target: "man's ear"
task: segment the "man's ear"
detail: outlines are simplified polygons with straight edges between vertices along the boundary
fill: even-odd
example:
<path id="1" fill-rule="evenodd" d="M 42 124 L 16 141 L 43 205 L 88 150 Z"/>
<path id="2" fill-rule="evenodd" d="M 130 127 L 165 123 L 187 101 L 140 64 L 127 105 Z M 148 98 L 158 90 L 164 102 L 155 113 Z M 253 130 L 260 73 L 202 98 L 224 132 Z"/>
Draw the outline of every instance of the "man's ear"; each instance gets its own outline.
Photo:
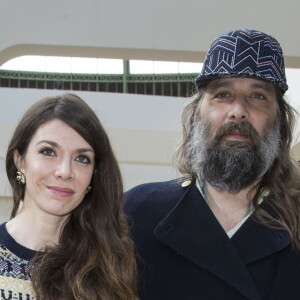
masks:
<path id="1" fill-rule="evenodd" d="M 20 154 L 18 150 L 14 150 L 14 162 L 17 169 L 23 173 L 23 171 L 24 163 L 23 158 Z"/>

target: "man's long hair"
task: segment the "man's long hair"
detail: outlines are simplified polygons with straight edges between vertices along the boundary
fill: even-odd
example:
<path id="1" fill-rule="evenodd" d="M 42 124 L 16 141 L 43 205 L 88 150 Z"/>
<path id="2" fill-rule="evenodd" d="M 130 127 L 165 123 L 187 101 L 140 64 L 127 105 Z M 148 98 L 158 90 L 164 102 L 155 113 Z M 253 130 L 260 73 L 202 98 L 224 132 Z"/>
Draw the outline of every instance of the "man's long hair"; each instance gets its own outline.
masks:
<path id="1" fill-rule="evenodd" d="M 276 87 L 276 96 L 280 129 L 280 136 L 279 155 L 274 161 L 272 165 L 255 188 L 257 192 L 253 200 L 254 207 L 256 207 L 255 216 L 261 223 L 274 228 L 287 230 L 291 236 L 292 244 L 295 249 L 300 250 L 300 178 L 299 167 L 291 156 L 292 135 L 296 124 L 296 116 L 297 112 L 288 104 L 280 89 Z M 205 88 L 200 89 L 192 96 L 191 100 L 185 107 L 182 114 L 182 118 L 183 130 L 182 139 L 174 155 L 174 163 L 180 173 L 192 179 L 198 177 L 194 170 L 193 172 L 191 154 L 189 148 L 189 143 L 196 123 L 199 117 L 199 105 L 203 97 Z M 267 187 L 270 191 L 268 197 L 264 201 L 269 209 L 265 209 L 258 205 L 259 192 L 262 187 Z"/>

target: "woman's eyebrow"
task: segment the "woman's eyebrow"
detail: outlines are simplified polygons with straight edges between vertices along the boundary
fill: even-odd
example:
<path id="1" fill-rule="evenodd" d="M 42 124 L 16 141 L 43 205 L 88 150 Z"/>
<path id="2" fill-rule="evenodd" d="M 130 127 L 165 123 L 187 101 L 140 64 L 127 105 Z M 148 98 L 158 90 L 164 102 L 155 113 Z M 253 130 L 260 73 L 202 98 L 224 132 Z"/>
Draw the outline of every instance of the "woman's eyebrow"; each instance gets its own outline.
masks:
<path id="1" fill-rule="evenodd" d="M 46 143 L 54 147 L 58 147 L 59 146 L 56 142 L 49 140 L 43 140 L 39 141 L 35 144 L 38 145 L 42 143 Z"/>
<path id="2" fill-rule="evenodd" d="M 46 143 L 56 148 L 59 148 L 60 146 L 59 144 L 53 141 L 49 140 L 43 140 L 39 141 L 35 144 L 38 145 L 44 143 Z M 94 152 L 93 148 L 79 148 L 75 150 L 77 151 L 76 152 L 80 153 L 89 152 Z"/>

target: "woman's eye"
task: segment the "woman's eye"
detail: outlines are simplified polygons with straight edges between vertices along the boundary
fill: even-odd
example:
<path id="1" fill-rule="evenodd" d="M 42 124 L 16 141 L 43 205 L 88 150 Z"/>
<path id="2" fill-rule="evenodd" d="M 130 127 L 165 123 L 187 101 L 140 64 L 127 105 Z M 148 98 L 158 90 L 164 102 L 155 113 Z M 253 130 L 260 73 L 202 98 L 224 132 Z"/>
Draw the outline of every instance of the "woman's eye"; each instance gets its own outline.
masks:
<path id="1" fill-rule="evenodd" d="M 78 155 L 80 156 L 76 157 L 76 160 L 84 164 L 89 164 L 90 162 L 90 160 L 87 156 L 83 155 Z"/>
<path id="2" fill-rule="evenodd" d="M 39 151 L 41 154 L 42 154 L 46 156 L 54 156 L 56 155 L 53 149 L 49 148 L 44 148 Z"/>

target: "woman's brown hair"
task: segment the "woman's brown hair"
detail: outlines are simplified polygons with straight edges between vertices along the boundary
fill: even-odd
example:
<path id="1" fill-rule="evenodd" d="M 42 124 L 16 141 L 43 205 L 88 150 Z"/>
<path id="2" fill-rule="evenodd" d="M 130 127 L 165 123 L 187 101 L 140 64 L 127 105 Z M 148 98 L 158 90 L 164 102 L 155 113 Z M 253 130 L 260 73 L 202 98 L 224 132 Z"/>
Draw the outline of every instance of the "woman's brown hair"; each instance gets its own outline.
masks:
<path id="1" fill-rule="evenodd" d="M 256 218 L 262 223 L 273 228 L 284 229 L 289 232 L 292 242 L 293 247 L 300 251 L 300 178 L 299 167 L 295 161 L 291 158 L 291 147 L 293 139 L 293 133 L 295 126 L 295 121 L 296 112 L 287 102 L 279 88 L 276 88 L 276 96 L 280 129 L 280 136 L 279 155 L 274 161 L 271 167 L 263 177 L 258 186 L 256 186 L 258 192 L 254 198 L 253 202 L 256 209 L 255 214 Z M 197 176 L 192 169 L 191 162 L 191 154 L 189 150 L 189 142 L 193 129 L 198 118 L 199 105 L 204 95 L 205 87 L 201 87 L 192 97 L 191 100 L 185 107 L 182 114 L 183 133 L 181 141 L 174 155 L 174 163 L 181 174 L 191 178 L 196 178 Z M 269 196 L 263 201 L 269 209 L 264 209 L 265 205 L 258 205 L 259 191 L 264 186 L 270 190 Z"/>
<path id="2" fill-rule="evenodd" d="M 17 183 L 16 176 L 17 169 L 15 165 L 13 155 L 16 149 L 21 156 L 25 155 L 29 144 L 37 129 L 43 124 L 56 118 L 63 121 L 83 137 L 92 147 L 95 153 L 95 168 L 91 182 L 92 189 L 85 196 L 81 203 L 70 215 L 62 229 L 58 247 L 47 247 L 44 252 L 38 253 L 31 262 L 32 268 L 32 279 L 37 298 L 50 300 L 65 299 L 91 300 L 96 299 L 136 299 L 136 266 L 133 243 L 128 236 L 128 228 L 123 212 L 123 185 L 119 168 L 107 135 L 94 111 L 80 98 L 73 94 L 68 93 L 61 96 L 44 98 L 31 106 L 24 115 L 16 128 L 8 148 L 6 160 L 6 171 L 13 190 L 14 203 L 11 217 L 15 216 L 21 201 L 24 197 L 25 187 Z"/>

